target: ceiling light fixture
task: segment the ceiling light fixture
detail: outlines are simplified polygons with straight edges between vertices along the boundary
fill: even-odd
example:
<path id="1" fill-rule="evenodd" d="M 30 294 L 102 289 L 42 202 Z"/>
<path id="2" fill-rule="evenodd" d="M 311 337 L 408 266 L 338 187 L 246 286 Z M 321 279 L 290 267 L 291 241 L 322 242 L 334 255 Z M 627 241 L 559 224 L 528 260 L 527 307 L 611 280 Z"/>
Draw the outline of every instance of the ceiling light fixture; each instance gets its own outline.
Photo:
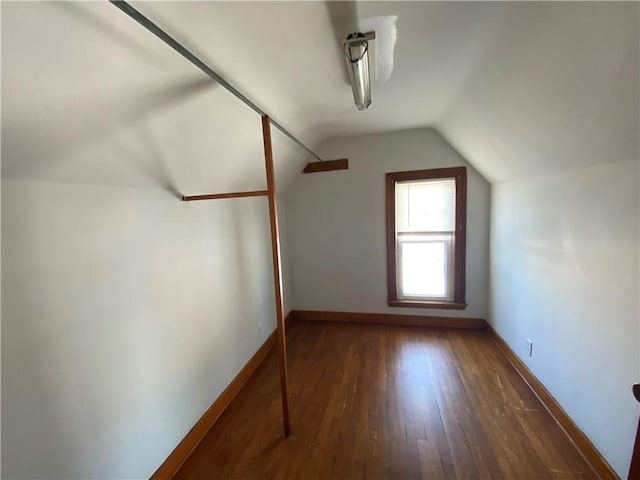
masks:
<path id="1" fill-rule="evenodd" d="M 371 32 L 366 34 L 360 33 L 351 33 L 342 43 L 343 50 L 347 66 L 348 73 L 353 93 L 354 101 L 359 111 L 363 111 L 367 109 L 371 103 L 371 92 L 369 62 L 369 41 L 375 39 L 375 32 Z"/>

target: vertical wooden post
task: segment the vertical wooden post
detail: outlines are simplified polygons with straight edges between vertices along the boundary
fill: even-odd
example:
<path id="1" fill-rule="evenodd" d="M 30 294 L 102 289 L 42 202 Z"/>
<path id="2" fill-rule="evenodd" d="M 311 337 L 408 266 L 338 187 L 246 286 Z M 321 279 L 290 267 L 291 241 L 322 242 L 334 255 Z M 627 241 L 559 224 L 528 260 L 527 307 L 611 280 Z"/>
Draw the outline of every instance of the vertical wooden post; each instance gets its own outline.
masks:
<path id="1" fill-rule="evenodd" d="M 276 196 L 275 181 L 272 150 L 270 123 L 269 117 L 265 114 L 262 118 L 262 124 L 268 199 L 271 235 L 275 298 L 277 330 L 277 345 L 279 357 L 281 390 L 284 434 L 287 438 L 290 434 L 290 427 L 288 401 L 288 381 L 285 328 L 284 320 L 281 281 L 281 265 Z"/>
<path id="2" fill-rule="evenodd" d="M 638 426 L 636 433 L 636 437 L 628 476 L 628 480 L 640 480 L 640 420 Z"/>
<path id="3" fill-rule="evenodd" d="M 630 468 L 628 476 L 628 480 L 640 480 L 640 421 L 639 419 L 636 435 L 634 447 L 632 455 Z M 640 401 L 640 384 L 634 384 L 632 389 L 634 396 L 639 403 Z"/>

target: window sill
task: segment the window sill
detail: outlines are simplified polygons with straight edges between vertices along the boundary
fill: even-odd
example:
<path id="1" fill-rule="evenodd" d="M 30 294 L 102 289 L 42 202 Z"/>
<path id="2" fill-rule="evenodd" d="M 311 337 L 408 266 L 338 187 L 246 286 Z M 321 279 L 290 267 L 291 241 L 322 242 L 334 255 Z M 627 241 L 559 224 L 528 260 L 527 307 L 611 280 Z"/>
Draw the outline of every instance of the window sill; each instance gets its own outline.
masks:
<path id="1" fill-rule="evenodd" d="M 446 309 L 461 310 L 466 309 L 467 303 L 462 303 L 450 301 L 429 301 L 407 300 L 393 299 L 395 300 L 388 300 L 388 305 L 391 307 L 422 308 Z"/>

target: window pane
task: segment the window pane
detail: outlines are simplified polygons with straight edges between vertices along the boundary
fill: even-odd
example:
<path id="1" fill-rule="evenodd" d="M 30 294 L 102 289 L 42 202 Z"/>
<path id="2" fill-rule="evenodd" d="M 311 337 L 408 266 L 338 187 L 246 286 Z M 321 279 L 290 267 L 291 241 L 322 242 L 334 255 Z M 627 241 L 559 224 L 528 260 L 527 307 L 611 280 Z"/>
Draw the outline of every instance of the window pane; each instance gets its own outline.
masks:
<path id="1" fill-rule="evenodd" d="M 396 227 L 398 232 L 410 231 L 433 232 L 454 232 L 455 218 L 455 180 L 451 179 L 396 183 Z"/>
<path id="2" fill-rule="evenodd" d="M 415 296 L 438 297 L 447 297 L 447 258 L 448 242 L 444 241 L 430 242 L 413 242 L 403 242 L 399 243 L 400 255 L 401 295 L 405 297 Z"/>

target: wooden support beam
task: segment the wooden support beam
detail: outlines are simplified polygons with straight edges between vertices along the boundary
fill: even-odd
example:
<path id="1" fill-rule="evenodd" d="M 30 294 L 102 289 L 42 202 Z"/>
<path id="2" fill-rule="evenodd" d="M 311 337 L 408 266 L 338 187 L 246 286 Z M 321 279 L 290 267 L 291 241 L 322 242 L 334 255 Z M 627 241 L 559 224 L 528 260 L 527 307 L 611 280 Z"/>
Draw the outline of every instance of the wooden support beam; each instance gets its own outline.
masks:
<path id="1" fill-rule="evenodd" d="M 632 455 L 630 467 L 628 475 L 628 480 L 636 480 L 640 479 L 640 419 L 638 425 L 636 432 L 636 436 Z M 633 394 L 636 400 L 640 403 L 640 384 L 634 384 L 632 388 Z"/>
<path id="2" fill-rule="evenodd" d="M 248 197 L 263 196 L 267 196 L 269 191 L 263 190 L 265 191 L 256 191 L 236 192 L 232 193 L 210 194 L 187 196 L 182 197 L 183 201 L 211 200 L 215 199 L 236 198 Z"/>
<path id="3" fill-rule="evenodd" d="M 338 160 L 333 160 L 321 162 L 312 162 L 307 164 L 302 173 L 307 173 L 324 172 L 336 170 L 344 170 L 348 169 L 348 159 L 336 159 Z"/>
<path id="4" fill-rule="evenodd" d="M 288 400 L 288 383 L 286 341 L 282 296 L 281 261 L 277 211 L 275 178 L 273 162 L 270 123 L 269 117 L 265 114 L 262 118 L 262 125 L 268 198 L 271 235 L 273 268 L 276 317 L 277 348 L 279 356 L 282 405 L 284 434 L 288 438 L 290 434 L 290 426 Z"/>

